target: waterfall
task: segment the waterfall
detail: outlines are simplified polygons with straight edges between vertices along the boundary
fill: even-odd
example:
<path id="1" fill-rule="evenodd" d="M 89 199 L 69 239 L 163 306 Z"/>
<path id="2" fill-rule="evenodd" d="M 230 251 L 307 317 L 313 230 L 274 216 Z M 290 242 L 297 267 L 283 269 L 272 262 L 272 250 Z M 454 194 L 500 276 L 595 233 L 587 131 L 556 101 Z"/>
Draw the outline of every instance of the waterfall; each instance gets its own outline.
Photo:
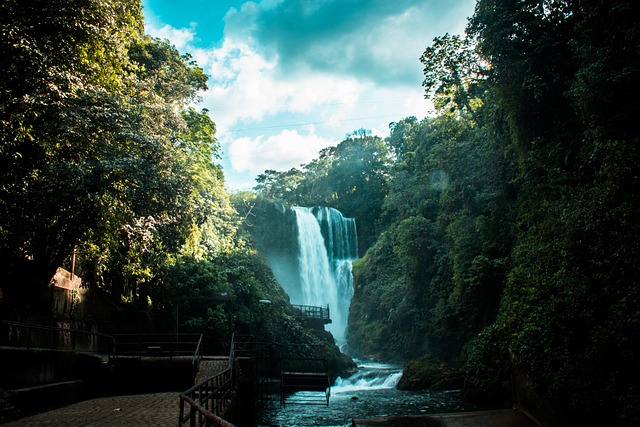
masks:
<path id="1" fill-rule="evenodd" d="M 353 294 L 353 286 L 351 262 L 357 258 L 357 238 L 354 218 L 346 218 L 338 211 L 332 208 L 316 208 L 294 207 L 299 252 L 298 257 L 298 269 L 300 276 L 299 301 L 291 301 L 295 304 L 322 306 L 330 305 L 332 323 L 326 327 L 338 341 L 343 339 L 346 328 L 350 301 Z"/>
<path id="2" fill-rule="evenodd" d="M 359 364 L 359 371 L 347 379 L 338 378 L 335 383 L 332 389 L 332 393 L 341 393 L 365 390 L 394 389 L 402 375 L 402 370 L 401 366 L 370 362 Z"/>

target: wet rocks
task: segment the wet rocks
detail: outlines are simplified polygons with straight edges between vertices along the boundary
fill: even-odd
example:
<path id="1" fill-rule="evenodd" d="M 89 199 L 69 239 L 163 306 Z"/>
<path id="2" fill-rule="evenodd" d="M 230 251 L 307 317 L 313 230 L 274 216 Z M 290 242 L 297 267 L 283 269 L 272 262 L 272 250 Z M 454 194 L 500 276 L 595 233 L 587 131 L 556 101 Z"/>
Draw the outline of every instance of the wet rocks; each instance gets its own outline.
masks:
<path id="1" fill-rule="evenodd" d="M 428 389 L 435 390 L 452 390 L 462 388 L 464 380 L 463 372 L 459 369 L 454 368 L 436 359 L 429 355 L 426 355 L 411 361 L 404 368 L 403 375 L 396 387 L 401 390 L 424 390 Z"/>

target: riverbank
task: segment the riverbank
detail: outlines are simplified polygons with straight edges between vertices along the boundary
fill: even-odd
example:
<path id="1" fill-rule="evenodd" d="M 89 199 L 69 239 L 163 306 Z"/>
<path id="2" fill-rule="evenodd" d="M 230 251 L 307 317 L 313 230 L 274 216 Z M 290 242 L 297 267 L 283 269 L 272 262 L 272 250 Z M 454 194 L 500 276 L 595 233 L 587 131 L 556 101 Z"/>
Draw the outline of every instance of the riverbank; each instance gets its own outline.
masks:
<path id="1" fill-rule="evenodd" d="M 352 427 L 368 427 L 372 426 L 381 427 L 540 427 L 524 414 L 517 410 L 505 409 L 503 410 L 495 410 L 445 414 L 437 414 L 425 416 L 396 416 L 367 419 L 354 419 L 352 423 Z"/>
<path id="2" fill-rule="evenodd" d="M 325 427 L 329 426 L 338 427 L 351 426 L 354 420 L 362 420 L 367 423 L 377 420 L 389 420 L 395 417 L 405 417 L 409 414 L 422 417 L 446 414 L 472 413 L 492 409 L 464 402 L 458 393 L 428 390 L 399 390 L 395 387 L 402 373 L 402 366 L 358 360 L 359 369 L 357 373 L 346 379 L 341 379 L 332 387 L 329 406 L 287 404 L 283 406 L 277 405 L 262 412 L 259 426 L 272 427 Z M 522 427 L 531 427 L 526 424 Z"/>

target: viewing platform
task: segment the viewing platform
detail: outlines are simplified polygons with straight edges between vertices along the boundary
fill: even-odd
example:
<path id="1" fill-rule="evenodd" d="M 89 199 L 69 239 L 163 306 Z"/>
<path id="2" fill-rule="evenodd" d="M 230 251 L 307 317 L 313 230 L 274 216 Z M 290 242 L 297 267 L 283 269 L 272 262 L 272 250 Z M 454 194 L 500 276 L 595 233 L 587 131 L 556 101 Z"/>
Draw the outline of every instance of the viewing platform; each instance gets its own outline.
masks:
<path id="1" fill-rule="evenodd" d="M 323 325 L 333 323 L 330 317 L 330 313 L 329 304 L 325 307 L 320 306 L 298 305 L 292 305 L 293 311 L 292 313 L 293 317 L 300 319 L 321 321 Z"/>

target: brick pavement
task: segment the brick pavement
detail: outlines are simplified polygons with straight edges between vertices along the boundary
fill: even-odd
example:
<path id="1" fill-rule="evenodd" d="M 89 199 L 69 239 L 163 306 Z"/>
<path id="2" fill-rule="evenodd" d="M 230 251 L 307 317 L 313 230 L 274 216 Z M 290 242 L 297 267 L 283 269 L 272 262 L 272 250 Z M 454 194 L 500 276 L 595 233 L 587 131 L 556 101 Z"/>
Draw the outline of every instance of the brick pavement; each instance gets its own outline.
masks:
<path id="1" fill-rule="evenodd" d="M 122 426 L 176 426 L 179 418 L 179 392 L 170 392 L 147 394 L 103 397 L 80 402 L 63 407 L 27 417 L 5 424 L 6 427 L 65 426 L 86 426 L 99 427 Z M 225 369 L 228 365 L 228 358 L 222 357 L 212 357 L 204 359 L 201 363 L 197 381 L 201 380 Z"/>
<path id="2" fill-rule="evenodd" d="M 229 367 L 229 357 L 205 357 L 200 361 L 199 370 L 196 376 L 195 383 L 199 383 L 212 376 L 218 373 L 223 371 Z"/>
<path id="3" fill-rule="evenodd" d="M 103 397 L 80 402 L 64 407 L 17 420 L 3 425 L 12 427 L 49 426 L 92 426 L 99 427 L 122 426 L 176 426 L 179 418 L 179 392 L 167 392 L 150 394 Z"/>

